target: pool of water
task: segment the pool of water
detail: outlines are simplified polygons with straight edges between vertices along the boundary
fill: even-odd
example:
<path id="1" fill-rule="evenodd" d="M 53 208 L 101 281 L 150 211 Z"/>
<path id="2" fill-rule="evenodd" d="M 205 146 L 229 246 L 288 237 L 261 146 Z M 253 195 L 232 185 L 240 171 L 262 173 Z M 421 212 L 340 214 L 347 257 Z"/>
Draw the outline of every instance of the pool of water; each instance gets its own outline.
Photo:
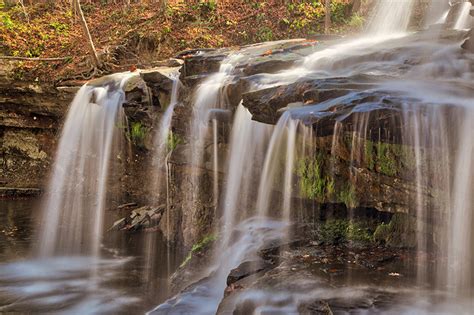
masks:
<path id="1" fill-rule="evenodd" d="M 2 200 L 0 204 L 0 313 L 30 314 L 36 313 L 73 314 L 141 314 L 160 303 L 169 295 L 168 278 L 181 262 L 183 255 L 176 249 L 167 247 L 160 232 L 135 233 L 107 232 L 102 242 L 102 255 L 100 259 L 82 256 L 57 257 L 44 259 L 37 258 L 33 254 L 37 245 L 35 228 L 38 212 L 38 200 Z M 119 214 L 108 213 L 109 224 Z"/>

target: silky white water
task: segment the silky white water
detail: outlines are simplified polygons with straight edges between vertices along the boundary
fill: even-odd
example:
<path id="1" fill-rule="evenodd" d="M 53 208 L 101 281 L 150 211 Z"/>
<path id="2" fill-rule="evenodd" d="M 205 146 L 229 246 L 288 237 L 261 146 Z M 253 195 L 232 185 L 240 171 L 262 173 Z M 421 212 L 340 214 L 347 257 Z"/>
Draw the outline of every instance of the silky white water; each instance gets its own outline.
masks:
<path id="1" fill-rule="evenodd" d="M 163 221 L 167 220 L 165 233 L 168 240 L 172 240 L 170 224 L 171 211 L 170 192 L 170 166 L 169 159 L 175 144 L 172 131 L 172 121 L 175 109 L 179 102 L 179 92 L 181 85 L 179 78 L 180 72 L 177 70 L 169 74 L 169 78 L 172 82 L 171 89 L 170 100 L 156 127 L 157 130 L 154 135 L 154 153 L 152 161 L 152 166 L 151 179 L 153 190 L 153 196 L 150 198 L 154 206 L 159 206 L 166 205 Z M 149 281 L 153 274 L 156 272 L 157 264 L 161 257 L 157 257 L 156 253 L 158 244 L 160 240 L 155 233 L 147 233 L 144 240 L 143 250 L 145 271 L 143 274 L 143 281 L 150 284 L 152 286 L 156 285 L 153 281 Z M 170 259 L 171 255 L 169 246 L 167 247 L 166 256 L 166 270 L 171 270 L 171 263 Z M 168 286 L 168 283 L 160 285 L 163 287 Z M 162 268 L 165 266 L 160 266 L 157 268 Z"/>
<path id="2" fill-rule="evenodd" d="M 110 160 L 113 149 L 114 134 L 118 133 L 121 122 L 121 106 L 125 99 L 122 87 L 131 74 L 118 74 L 113 76 L 102 86 L 93 86 L 86 84 L 79 90 L 70 107 L 63 127 L 43 208 L 43 215 L 39 234 L 40 242 L 39 252 L 41 256 L 49 256 L 61 254 L 82 254 L 98 256 L 101 242 Z"/>
<path id="3" fill-rule="evenodd" d="M 179 77 L 179 71 L 177 71 L 169 74 L 172 81 L 172 84 L 170 102 L 167 107 L 160 120 L 154 140 L 155 155 L 153 159 L 153 167 L 158 168 L 160 171 L 164 167 L 167 154 L 169 153 L 172 120 L 175 108 L 177 106 L 178 102 L 180 82 Z M 154 176 L 154 190 L 158 197 L 164 193 L 163 187 L 164 179 L 159 175 Z"/>
<path id="4" fill-rule="evenodd" d="M 465 29 L 469 28 L 472 24 L 473 17 L 471 17 L 470 12 L 472 5 L 470 2 L 467 1 L 461 4 L 461 8 L 458 15 L 455 20 L 455 22 L 453 28 L 458 30 Z"/>
<path id="5" fill-rule="evenodd" d="M 378 0 L 374 9 L 374 13 L 370 22 L 368 33 L 376 35 L 383 35 L 404 32 L 406 31 L 411 17 L 415 0 Z"/>

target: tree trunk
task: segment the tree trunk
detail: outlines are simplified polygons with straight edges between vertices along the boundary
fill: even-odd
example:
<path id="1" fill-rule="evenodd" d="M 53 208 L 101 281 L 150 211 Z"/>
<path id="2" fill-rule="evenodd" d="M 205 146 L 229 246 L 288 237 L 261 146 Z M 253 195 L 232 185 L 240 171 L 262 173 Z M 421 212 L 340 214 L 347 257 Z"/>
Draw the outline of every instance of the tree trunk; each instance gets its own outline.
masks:
<path id="1" fill-rule="evenodd" d="M 352 4 L 351 13 L 351 14 L 358 13 L 361 7 L 361 0 L 354 0 Z"/>
<path id="2" fill-rule="evenodd" d="M 76 9 L 78 12 L 80 19 L 80 23 L 83 30 L 84 34 L 87 39 L 88 48 L 93 62 L 95 67 L 98 68 L 100 67 L 100 62 L 91 36 L 80 4 L 80 0 L 73 0 L 75 4 Z"/>
<path id="3" fill-rule="evenodd" d="M 331 22 L 331 15 L 330 0 L 325 0 L 325 34 L 329 34 L 330 30 Z"/>

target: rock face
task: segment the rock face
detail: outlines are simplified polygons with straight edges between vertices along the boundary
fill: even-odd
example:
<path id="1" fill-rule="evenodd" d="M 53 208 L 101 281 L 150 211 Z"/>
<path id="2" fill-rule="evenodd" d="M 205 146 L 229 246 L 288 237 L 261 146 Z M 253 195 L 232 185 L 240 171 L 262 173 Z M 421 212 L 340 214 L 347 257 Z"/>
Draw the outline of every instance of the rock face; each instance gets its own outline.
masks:
<path id="1" fill-rule="evenodd" d="M 24 188 L 43 188 L 48 175 L 56 144 L 56 137 L 69 104 L 74 95 L 50 86 L 41 86 L 35 83 L 19 83 L 5 78 L 0 85 L 0 139 L 1 164 L 0 175 L 0 186 Z"/>

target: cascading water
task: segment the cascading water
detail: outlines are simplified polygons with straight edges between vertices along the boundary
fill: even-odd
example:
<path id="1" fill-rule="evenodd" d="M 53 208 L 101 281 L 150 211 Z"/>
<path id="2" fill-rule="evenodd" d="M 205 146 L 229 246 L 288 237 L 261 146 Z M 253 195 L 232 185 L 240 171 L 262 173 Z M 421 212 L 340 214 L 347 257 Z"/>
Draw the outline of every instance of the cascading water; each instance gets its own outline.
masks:
<path id="1" fill-rule="evenodd" d="M 23 312 L 28 313 L 32 310 L 43 313 L 70 314 L 104 314 L 113 313 L 139 301 L 125 292 L 109 287 L 111 281 L 120 278 L 119 270 L 131 260 L 115 256 L 104 258 L 107 253 L 102 245 L 104 218 L 110 172 L 116 156 L 124 119 L 122 104 L 125 100 L 124 86 L 129 78 L 136 74 L 122 73 L 112 75 L 86 84 L 79 89 L 70 107 L 62 131 L 48 188 L 46 192 L 39 235 L 37 258 L 0 265 L 0 276 L 2 300 L 7 296 L 9 301 L 1 306 L 1 311 Z"/>
<path id="2" fill-rule="evenodd" d="M 299 124 L 292 116 L 303 118 L 319 110 L 329 109 L 345 99 L 341 97 L 319 105 L 319 109 L 290 110 L 283 114 L 274 129 L 265 154 L 259 153 L 265 160 L 261 164 L 255 163 L 255 153 L 251 148 L 255 145 L 251 139 L 257 124 L 250 121 L 250 114 L 239 105 L 232 130 L 227 183 L 224 190 L 223 211 L 223 223 L 220 246 L 210 272 L 210 279 L 198 284 L 175 299 L 169 301 L 156 309 L 156 313 L 172 310 L 195 310 L 203 305 L 195 300 L 205 297 L 205 304 L 213 306 L 207 310 L 213 313 L 225 287 L 223 278 L 247 256 L 239 253 L 238 258 L 229 259 L 229 250 L 236 251 L 236 246 L 248 250 L 247 255 L 254 253 L 257 247 L 249 247 L 239 241 L 231 241 L 235 226 L 256 212 L 249 211 L 253 203 L 248 201 L 247 191 L 254 167 L 261 168 L 260 181 L 255 206 L 260 219 L 276 212 L 282 213 L 282 218 L 288 223 L 292 206 L 291 199 L 294 192 L 293 176 L 299 147 L 303 156 L 314 150 L 313 145 L 305 146 L 306 142 L 313 143 L 308 128 L 303 128 L 303 146 L 298 144 Z M 409 71 L 399 69 L 399 64 L 420 52 L 435 51 L 439 46 L 429 43 L 425 46 L 414 44 L 401 33 L 406 31 L 415 1 L 379 1 L 369 31 L 377 37 L 362 39 L 347 43 L 341 43 L 308 56 L 295 68 L 275 74 L 261 76 L 252 82 L 252 89 L 256 90 L 289 83 L 309 75 L 317 74 L 324 78 L 335 76 L 349 76 L 355 74 L 405 76 L 417 77 L 442 69 L 450 74 L 465 61 L 453 62 L 452 67 L 441 67 L 435 62 L 427 62 Z M 434 143 L 446 145 L 446 138 L 426 140 L 428 135 L 416 133 L 441 120 L 436 114 L 430 121 L 420 122 L 421 116 L 412 116 L 407 114 L 405 120 L 413 127 L 402 137 L 415 148 L 415 178 L 417 194 L 416 206 L 418 221 L 418 251 L 426 252 L 430 247 L 426 239 L 427 228 L 423 220 L 428 217 L 423 189 L 430 181 L 423 166 L 426 153 L 425 147 L 433 147 Z M 224 86 L 232 70 L 226 60 L 221 67 L 220 72 L 210 77 L 197 91 L 195 101 L 197 112 L 205 116 L 209 108 L 218 107 L 222 100 L 218 93 Z M 368 131 L 370 114 L 362 114 L 354 122 L 355 127 L 352 133 L 352 143 L 350 155 L 350 175 L 364 154 L 367 139 L 376 136 Z M 344 135 L 343 124 L 336 120 L 333 137 L 332 154 L 336 156 L 339 143 Z M 193 130 L 198 139 L 204 139 L 208 121 L 207 116 L 202 119 L 195 120 Z M 423 283 L 426 279 L 426 270 L 419 259 L 418 275 Z M 460 257 L 461 251 L 455 248 L 451 252 L 454 261 L 460 259 L 466 261 L 466 257 Z M 465 249 L 465 242 L 459 242 L 460 235 L 466 235 L 466 229 L 452 236 Z M 379 52 L 383 49 L 402 50 L 401 55 Z M 467 273 L 467 269 L 461 266 L 450 282 L 458 282 L 459 269 Z M 445 147 L 442 151 L 443 162 L 450 163 Z M 392 135 L 379 132 L 378 138 L 392 139 Z M 405 45 L 409 47 L 406 54 L 400 47 Z M 453 216 L 450 222 L 459 221 L 459 216 Z M 414 109 L 410 106 L 405 106 L 406 113 Z M 371 53 L 375 56 L 374 60 L 365 57 Z M 447 127 L 444 121 L 437 129 Z M 282 202 L 278 201 L 277 195 L 282 196 Z M 445 178 L 450 172 L 438 176 Z M 453 243 L 441 239 L 440 243 Z M 460 217 L 469 217 L 465 212 Z M 248 213 L 244 214 L 241 209 L 246 209 Z M 433 60 L 439 57 L 435 52 Z M 331 170 L 333 178 L 337 175 Z M 459 186 L 467 183 L 465 179 Z M 371 94 L 377 90 L 368 90 Z M 206 129 L 200 129 L 204 124 Z M 466 208 L 463 203 L 460 208 Z"/>
<path id="3" fill-rule="evenodd" d="M 207 276 L 201 281 L 190 287 L 187 291 L 159 306 L 149 314 L 161 314 L 170 311 L 184 313 L 198 311 L 203 314 L 211 314 L 216 312 L 226 286 L 226 275 L 234 268 L 247 259 L 254 259 L 255 252 L 262 246 L 272 240 L 278 239 L 285 225 L 279 222 L 270 222 L 256 218 L 249 218 L 256 213 L 247 210 L 251 207 L 252 192 L 249 188 L 256 183 L 252 179 L 259 173 L 265 142 L 269 135 L 269 127 L 251 120 L 251 116 L 247 109 L 240 105 L 235 115 L 230 142 L 230 158 L 228 162 L 228 175 L 225 193 L 222 203 L 223 210 L 219 249 L 216 253 L 213 263 L 205 273 Z"/>
<path id="4" fill-rule="evenodd" d="M 53 168 L 53 172 L 47 192 L 42 223 L 40 231 L 40 255 L 45 257 L 60 254 L 86 254 L 98 257 L 101 242 L 108 176 L 114 135 L 121 118 L 121 106 L 124 101 L 124 94 L 122 87 L 131 74 L 118 74 L 110 77 L 110 81 L 106 82 L 103 86 L 93 86 L 86 84 L 80 89 L 72 103 L 63 128 Z"/>
<path id="5" fill-rule="evenodd" d="M 179 71 L 170 74 L 170 79 L 172 80 L 172 84 L 170 102 L 159 122 L 157 132 L 154 138 L 156 151 L 153 161 L 153 167 L 161 170 L 167 163 L 167 156 L 169 152 L 170 141 L 173 141 L 170 139 L 171 133 L 171 126 L 173 114 L 178 102 L 180 82 L 179 77 Z M 162 179 L 161 173 L 153 178 L 154 182 L 154 190 L 157 195 L 157 200 L 164 194 L 166 197 L 167 210 L 169 210 L 168 198 L 169 192 L 162 186 L 167 182 Z"/>
<path id="6" fill-rule="evenodd" d="M 179 91 L 181 83 L 179 79 L 180 72 L 177 70 L 168 74 L 172 82 L 170 101 L 158 124 L 157 132 L 154 136 L 154 144 L 155 152 L 152 163 L 153 171 L 152 182 L 154 194 L 152 198 L 155 206 L 159 206 L 159 204 L 164 202 L 166 206 L 165 214 L 167 231 L 166 239 L 171 240 L 170 220 L 171 212 L 169 185 L 170 178 L 169 159 L 174 144 L 174 140 L 171 128 L 173 115 L 175 108 L 179 103 Z M 156 257 L 158 239 L 156 233 L 148 233 L 145 238 L 144 243 L 145 269 L 147 272 L 143 275 L 145 282 L 149 283 L 153 286 L 153 282 L 148 280 L 154 273 L 154 268 L 157 264 L 158 257 Z M 171 270 L 171 264 L 170 260 L 171 254 L 169 246 L 167 246 L 166 258 L 167 262 L 166 267 L 167 271 Z"/>
<path id="7" fill-rule="evenodd" d="M 368 32 L 377 35 L 382 35 L 405 32 L 408 26 L 415 1 L 413 0 L 378 0 L 374 10 L 375 12 L 370 22 Z"/>
<path id="8" fill-rule="evenodd" d="M 429 5 L 429 7 L 425 15 L 424 22 L 424 27 L 428 27 L 433 24 L 441 24 L 445 23 L 447 17 L 449 12 L 449 1 L 439 0 L 433 0 Z"/>
<path id="9" fill-rule="evenodd" d="M 454 23 L 453 28 L 457 30 L 460 30 L 469 28 L 472 24 L 472 19 L 473 19 L 470 15 L 470 11 L 472 6 L 470 2 L 467 1 L 459 5 L 461 6 L 461 7 L 457 16 Z"/>
<path id="10" fill-rule="evenodd" d="M 266 155 L 258 190 L 258 197 L 256 206 L 258 211 L 259 216 L 265 217 L 269 215 L 269 210 L 271 206 L 272 199 L 272 192 L 277 189 L 274 183 L 283 183 L 283 187 L 280 187 L 280 192 L 284 190 L 284 203 L 283 207 L 285 216 L 289 218 L 289 215 L 285 215 L 289 212 L 292 186 L 292 173 L 295 159 L 294 154 L 296 133 L 297 123 L 291 119 L 290 113 L 285 113 L 276 125 L 272 135 Z M 280 156 L 285 156 L 284 164 L 281 162 Z M 285 169 L 282 177 L 281 175 L 281 169 Z"/>
<path id="11" fill-rule="evenodd" d="M 268 134 L 267 127 L 252 121 L 250 113 L 240 104 L 236 111 L 230 143 L 231 147 L 230 156 L 228 163 L 228 178 L 222 205 L 223 211 L 223 229 L 221 232 L 223 236 L 222 244 L 223 248 L 228 247 L 231 234 L 236 223 L 250 214 L 246 213 L 240 213 L 239 209 L 247 209 L 252 208 L 248 189 L 254 182 L 250 180 L 258 175 L 259 163 L 263 154 L 262 151 L 265 147 L 264 142 Z M 254 161 L 251 165 L 248 161 Z"/>
<path id="12" fill-rule="evenodd" d="M 208 78 L 200 85 L 195 92 L 194 98 L 193 115 L 192 124 L 189 136 L 191 140 L 191 165 L 197 166 L 202 164 L 203 157 L 206 138 L 208 138 L 210 110 L 216 108 L 223 108 L 225 105 L 225 98 L 222 91 L 227 81 L 231 78 L 233 69 L 242 57 L 242 55 L 236 54 L 231 54 L 222 62 L 219 71 Z M 195 194 L 199 193 L 200 189 L 198 182 L 193 183 L 194 191 L 191 199 L 193 203 L 196 201 Z M 195 182 L 199 174 L 194 174 L 193 179 Z"/>

